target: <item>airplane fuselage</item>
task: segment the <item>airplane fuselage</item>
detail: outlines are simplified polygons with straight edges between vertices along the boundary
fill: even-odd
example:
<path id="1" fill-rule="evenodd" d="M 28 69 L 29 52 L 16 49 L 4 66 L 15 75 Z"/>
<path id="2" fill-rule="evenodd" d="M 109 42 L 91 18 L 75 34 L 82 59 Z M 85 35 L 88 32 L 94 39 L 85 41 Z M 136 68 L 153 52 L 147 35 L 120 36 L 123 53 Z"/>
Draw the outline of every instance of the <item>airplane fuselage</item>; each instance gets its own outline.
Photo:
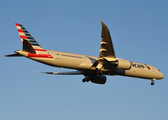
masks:
<path id="1" fill-rule="evenodd" d="M 33 56 L 33 53 L 31 56 L 28 52 L 22 51 L 14 51 L 28 58 L 45 64 L 56 67 L 67 68 L 79 70 L 86 70 L 95 71 L 95 68 L 90 67 L 95 63 L 95 62 L 98 58 L 98 57 L 86 55 L 70 53 L 57 51 L 47 50 L 49 56 Z M 165 76 L 160 72 L 160 70 L 153 66 L 147 64 L 135 62 L 131 62 L 131 68 L 128 70 L 117 68 L 108 69 L 102 68 L 101 69 L 104 75 L 118 75 L 134 77 L 147 79 L 151 79 L 155 80 L 156 79 L 161 79 Z M 116 60 L 120 59 L 121 58 L 116 58 Z"/>

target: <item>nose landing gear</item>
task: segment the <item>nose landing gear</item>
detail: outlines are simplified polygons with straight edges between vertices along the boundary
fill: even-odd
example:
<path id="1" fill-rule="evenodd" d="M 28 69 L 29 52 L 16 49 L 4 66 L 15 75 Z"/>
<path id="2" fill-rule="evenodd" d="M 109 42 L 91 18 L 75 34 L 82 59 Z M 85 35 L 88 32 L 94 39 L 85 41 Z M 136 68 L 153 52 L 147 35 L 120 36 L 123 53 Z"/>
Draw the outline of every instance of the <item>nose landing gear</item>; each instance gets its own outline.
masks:
<path id="1" fill-rule="evenodd" d="M 155 84 L 152 80 L 151 85 L 153 86 Z"/>
<path id="2" fill-rule="evenodd" d="M 152 87 L 155 83 L 153 82 L 156 81 L 156 78 L 153 78 L 151 81 L 151 82 Z"/>

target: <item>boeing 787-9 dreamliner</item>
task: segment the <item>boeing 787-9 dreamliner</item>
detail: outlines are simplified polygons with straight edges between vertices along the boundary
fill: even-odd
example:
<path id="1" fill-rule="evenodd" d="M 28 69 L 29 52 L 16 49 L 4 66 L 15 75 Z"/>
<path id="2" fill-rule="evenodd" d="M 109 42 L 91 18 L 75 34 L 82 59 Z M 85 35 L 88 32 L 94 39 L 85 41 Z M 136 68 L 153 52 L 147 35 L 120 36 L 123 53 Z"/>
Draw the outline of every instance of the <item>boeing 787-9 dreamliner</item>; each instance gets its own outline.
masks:
<path id="1" fill-rule="evenodd" d="M 99 55 L 98 57 L 86 55 L 77 54 L 64 52 L 48 50 L 43 49 L 30 34 L 23 26 L 23 25 L 16 23 L 16 26 L 23 44 L 23 49 L 21 50 L 15 51 L 15 54 L 7 55 L 5 56 L 9 57 L 18 56 L 23 56 L 41 63 L 56 67 L 75 69 L 75 71 L 65 72 L 42 72 L 42 73 L 58 75 L 77 75 L 81 74 L 85 76 L 85 78 L 81 81 L 86 82 L 91 81 L 91 82 L 99 84 L 105 84 L 106 82 L 106 76 L 104 75 L 112 75 L 110 76 L 116 75 L 127 76 L 131 77 L 142 78 L 151 80 L 151 85 L 154 85 L 154 81 L 156 80 L 163 79 L 164 77 L 160 70 L 153 66 L 147 64 L 134 62 L 128 60 L 117 58 L 114 49 L 112 41 L 109 30 L 105 24 L 101 21 L 100 20 L 102 27 L 101 39 Z"/>

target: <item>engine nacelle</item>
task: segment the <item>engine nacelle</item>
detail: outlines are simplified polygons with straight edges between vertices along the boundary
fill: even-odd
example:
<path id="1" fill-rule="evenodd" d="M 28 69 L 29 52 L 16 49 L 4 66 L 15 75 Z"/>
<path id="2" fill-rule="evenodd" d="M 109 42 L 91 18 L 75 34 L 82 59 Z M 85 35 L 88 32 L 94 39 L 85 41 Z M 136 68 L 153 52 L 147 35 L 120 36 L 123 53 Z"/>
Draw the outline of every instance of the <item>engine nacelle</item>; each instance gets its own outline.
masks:
<path id="1" fill-rule="evenodd" d="M 91 82 L 94 83 L 101 84 L 105 84 L 106 82 L 106 76 L 100 75 L 95 75 L 91 77 Z"/>
<path id="2" fill-rule="evenodd" d="M 117 62 L 117 68 L 120 68 L 125 70 L 129 70 L 132 66 L 132 62 L 128 60 L 120 59 L 119 59 L 115 62 Z"/>

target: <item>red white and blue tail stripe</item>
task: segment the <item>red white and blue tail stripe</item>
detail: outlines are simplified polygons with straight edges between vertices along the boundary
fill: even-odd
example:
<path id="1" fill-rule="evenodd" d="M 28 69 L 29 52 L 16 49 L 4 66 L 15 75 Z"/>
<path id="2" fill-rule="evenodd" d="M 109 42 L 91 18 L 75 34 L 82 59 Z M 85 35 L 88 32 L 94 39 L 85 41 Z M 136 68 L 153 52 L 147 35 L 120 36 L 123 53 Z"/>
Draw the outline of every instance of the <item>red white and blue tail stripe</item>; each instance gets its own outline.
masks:
<path id="1" fill-rule="evenodd" d="M 29 53 L 28 55 L 30 55 L 27 57 L 32 57 L 47 58 L 54 58 L 52 56 L 48 54 L 48 52 L 39 45 L 36 41 L 24 27 L 23 25 L 16 23 L 15 24 L 17 29 L 22 42 L 22 44 L 24 40 L 27 40 L 33 48 L 36 53 L 36 54 Z"/>
<path id="2" fill-rule="evenodd" d="M 16 23 L 15 23 L 19 34 L 22 42 L 23 44 L 23 39 L 28 40 L 30 42 L 34 49 L 35 46 L 36 47 L 40 47 L 40 46 L 30 34 L 23 26 L 23 25 Z"/>

